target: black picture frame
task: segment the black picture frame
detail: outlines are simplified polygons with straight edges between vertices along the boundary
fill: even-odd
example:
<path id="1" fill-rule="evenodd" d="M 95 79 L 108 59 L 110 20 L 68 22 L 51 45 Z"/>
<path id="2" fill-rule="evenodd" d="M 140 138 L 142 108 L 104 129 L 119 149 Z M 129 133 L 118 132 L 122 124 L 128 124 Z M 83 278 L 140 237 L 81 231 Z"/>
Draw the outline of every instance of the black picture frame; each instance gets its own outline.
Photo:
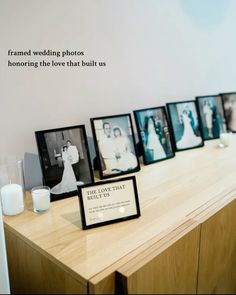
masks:
<path id="1" fill-rule="evenodd" d="M 236 92 L 227 92 L 223 93 L 218 94 L 221 96 L 224 110 L 225 122 L 226 122 L 227 130 L 231 132 L 236 133 L 236 116 L 235 106 L 229 105 L 229 103 L 232 104 L 232 103 L 236 104 Z M 233 98 L 233 103 L 232 101 L 230 102 L 231 99 Z"/>
<path id="2" fill-rule="evenodd" d="M 51 129 L 36 131 L 35 134 L 39 156 L 43 177 L 43 183 L 51 188 L 51 201 L 56 201 L 65 198 L 77 195 L 78 192 L 77 185 L 89 184 L 94 182 L 92 167 L 90 157 L 85 126 L 83 125 L 76 125 L 67 127 Z"/>
<path id="3" fill-rule="evenodd" d="M 102 226 L 137 218 L 141 216 L 136 180 L 135 176 L 130 176 L 117 179 L 104 181 L 99 182 L 78 187 L 80 209 L 82 229 L 89 229 Z M 136 212 L 122 217 L 113 215 L 105 221 L 98 221 L 104 218 L 98 215 L 104 212 L 109 212 L 106 210 L 114 210 L 118 208 L 123 208 L 133 199 L 135 206 Z M 107 194 L 110 194 L 116 190 L 115 188 L 122 187 L 121 183 L 129 182 L 127 181 L 131 182 L 132 192 L 128 191 L 128 194 L 130 199 L 129 201 L 120 199 L 120 196 L 124 197 L 124 192 L 120 193 L 117 197 L 117 203 L 112 203 L 108 198 Z M 86 203 L 88 196 L 84 195 L 84 190 L 89 189 L 87 188 L 91 188 L 91 192 L 97 197 L 99 192 L 100 196 L 99 195 L 98 200 L 95 204 L 95 207 L 89 207 Z M 104 194 L 104 189 L 99 191 L 99 187 L 107 187 Z M 91 223 L 87 222 L 87 217 L 88 219 L 91 213 Z M 94 195 L 90 194 L 89 197 L 93 199 Z M 116 213 L 120 216 L 120 211 Z M 108 193 L 108 188 L 111 190 Z"/>
<path id="4" fill-rule="evenodd" d="M 199 121 L 202 134 L 204 140 L 209 140 L 216 139 L 220 137 L 220 133 L 225 120 L 225 116 L 224 111 L 222 99 L 221 95 L 217 94 L 218 95 L 213 95 L 197 96 L 196 99 L 197 109 L 199 116 L 200 121 Z"/>
<path id="5" fill-rule="evenodd" d="M 148 108 L 133 111 L 139 140 L 142 151 L 143 159 L 143 163 L 146 165 L 152 164 L 158 162 L 172 158 L 175 156 L 172 134 L 170 128 L 169 121 L 167 115 L 166 110 L 164 106 Z"/>
<path id="6" fill-rule="evenodd" d="M 92 130 L 99 171 L 100 179 L 105 179 L 109 178 L 123 175 L 136 172 L 140 170 L 140 166 L 138 157 L 137 148 L 135 141 L 134 133 L 131 116 L 128 112 L 128 114 L 123 114 L 107 116 L 92 118 L 90 119 Z M 122 152 L 126 148 L 126 153 Z M 105 132 L 109 132 L 108 136 Z"/>
<path id="7" fill-rule="evenodd" d="M 174 147 L 176 152 L 203 147 L 204 146 L 204 142 L 201 129 L 199 125 L 199 115 L 197 110 L 196 101 L 194 100 L 187 100 L 183 101 L 179 101 L 168 103 L 166 104 L 167 108 L 168 115 L 169 117 L 171 130 L 173 138 Z M 183 119 L 183 112 L 187 115 L 184 117 L 188 123 L 187 117 L 189 117 L 189 121 L 191 129 L 189 128 L 184 128 L 184 123 L 181 123 L 181 115 Z M 190 130 L 191 137 L 184 134 L 184 129 Z M 185 145 L 184 141 L 188 142 Z M 182 114 L 178 114 L 181 112 L 182 110 Z M 186 127 L 188 124 L 186 122 Z M 190 114 L 187 113 L 190 111 Z M 195 144 L 193 143 L 195 140 Z"/>

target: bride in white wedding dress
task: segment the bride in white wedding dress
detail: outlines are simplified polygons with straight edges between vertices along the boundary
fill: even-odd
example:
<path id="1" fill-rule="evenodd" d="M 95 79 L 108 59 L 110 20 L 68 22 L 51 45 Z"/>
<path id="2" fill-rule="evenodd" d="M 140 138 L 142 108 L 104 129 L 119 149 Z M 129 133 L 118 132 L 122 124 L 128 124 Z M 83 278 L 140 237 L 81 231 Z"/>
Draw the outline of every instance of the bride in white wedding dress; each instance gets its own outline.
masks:
<path id="1" fill-rule="evenodd" d="M 64 165 L 64 168 L 62 177 L 61 182 L 52 188 L 51 191 L 52 194 L 59 194 L 71 192 L 77 190 L 77 185 L 80 185 L 84 183 L 80 181 L 77 181 L 73 170 L 72 166 L 75 162 L 72 155 L 71 154 L 68 150 L 69 148 L 68 146 L 64 146 L 62 149 L 62 157 Z M 79 162 L 79 157 L 78 160 Z"/>
<path id="2" fill-rule="evenodd" d="M 194 134 L 193 128 L 192 128 L 190 119 L 187 113 L 188 112 L 184 110 L 182 116 L 184 128 L 184 131 L 182 136 L 180 140 L 176 143 L 178 149 L 181 149 L 188 148 L 200 145 L 202 143 L 202 139 Z"/>
<path id="3" fill-rule="evenodd" d="M 151 151 L 152 155 L 152 160 L 156 160 L 165 158 L 166 156 L 166 154 L 162 145 L 159 139 L 159 137 L 154 127 L 154 123 L 152 118 L 151 117 L 148 119 L 147 128 L 147 143 L 146 148 Z"/>

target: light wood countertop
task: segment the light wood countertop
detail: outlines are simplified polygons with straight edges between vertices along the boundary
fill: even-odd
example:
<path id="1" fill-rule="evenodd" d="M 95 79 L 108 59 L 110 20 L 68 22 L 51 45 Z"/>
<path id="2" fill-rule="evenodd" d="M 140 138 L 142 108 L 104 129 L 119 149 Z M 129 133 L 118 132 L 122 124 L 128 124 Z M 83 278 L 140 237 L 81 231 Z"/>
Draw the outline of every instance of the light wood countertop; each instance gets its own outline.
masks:
<path id="1" fill-rule="evenodd" d="M 135 173 L 137 181 L 141 211 L 140 218 L 85 231 L 81 230 L 78 196 L 51 203 L 51 207 L 49 211 L 41 215 L 33 213 L 28 202 L 26 210 L 22 214 L 12 217 L 4 217 L 5 227 L 19 236 L 28 244 L 39 251 L 64 268 L 83 283 L 105 272 L 109 273 L 116 267 L 121 265 L 138 254 L 143 252 L 155 242 L 185 223 L 190 228 L 207 214 L 209 207 L 213 208 L 215 203 L 221 200 L 223 205 L 236 197 L 236 135 L 234 134 L 229 148 L 217 148 L 218 140 L 213 140 L 206 142 L 204 147 L 176 153 L 176 157 L 162 162 L 142 167 L 141 172 Z"/>

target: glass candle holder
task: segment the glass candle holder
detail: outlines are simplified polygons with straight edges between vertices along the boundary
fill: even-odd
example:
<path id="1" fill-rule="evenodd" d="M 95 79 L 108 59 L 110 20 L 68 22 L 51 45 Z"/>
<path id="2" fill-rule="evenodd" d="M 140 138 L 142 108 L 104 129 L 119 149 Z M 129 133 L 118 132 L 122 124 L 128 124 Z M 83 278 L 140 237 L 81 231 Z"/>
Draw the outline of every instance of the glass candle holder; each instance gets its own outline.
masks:
<path id="1" fill-rule="evenodd" d="M 50 188 L 47 186 L 36 186 L 38 187 L 34 187 L 31 191 L 33 207 L 33 211 L 36 213 L 43 213 L 47 211 L 50 207 Z"/>
<path id="2" fill-rule="evenodd" d="M 23 180 L 22 161 L 15 158 L 17 157 L 9 156 L 3 159 L 0 159 L 0 194 L 2 206 L 2 210 L 4 215 L 15 215 L 20 213 L 24 211 L 24 185 Z"/>
<path id="3" fill-rule="evenodd" d="M 232 133 L 231 132 L 227 132 L 226 123 L 225 124 L 225 119 L 221 119 L 219 126 L 220 126 L 219 142 L 218 146 L 221 148 L 228 147 L 230 145 Z"/>
<path id="4" fill-rule="evenodd" d="M 229 132 L 225 132 L 223 133 L 224 132 L 220 133 L 219 142 L 219 147 L 224 148 L 224 147 L 228 147 L 230 145 L 231 139 L 232 134 Z"/>

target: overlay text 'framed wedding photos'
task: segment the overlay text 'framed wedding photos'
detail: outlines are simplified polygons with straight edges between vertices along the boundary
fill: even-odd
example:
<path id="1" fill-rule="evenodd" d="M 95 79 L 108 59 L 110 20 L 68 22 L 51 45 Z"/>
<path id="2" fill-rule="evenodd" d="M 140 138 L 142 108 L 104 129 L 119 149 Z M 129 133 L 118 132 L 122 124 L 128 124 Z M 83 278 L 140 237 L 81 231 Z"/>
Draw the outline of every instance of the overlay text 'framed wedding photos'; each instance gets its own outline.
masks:
<path id="1" fill-rule="evenodd" d="M 138 193 L 135 176 L 128 177 L 112 180 L 99 182 L 92 185 L 87 185 L 78 187 L 80 208 L 82 225 L 82 229 L 88 229 L 109 224 L 128 220 L 132 219 L 137 218 L 141 215 L 140 210 L 138 195 Z"/>
<path id="2" fill-rule="evenodd" d="M 184 101 L 169 103 L 167 104 L 167 108 L 169 116 L 174 139 L 175 150 L 178 151 L 195 148 L 204 146 L 204 142 L 202 136 L 201 130 L 199 126 L 199 119 L 196 106 L 196 102 L 194 101 Z"/>
<path id="3" fill-rule="evenodd" d="M 154 107 L 156 108 L 143 109 L 134 111 L 134 115 L 138 133 L 139 139 L 142 149 L 143 157 L 143 161 L 145 165 L 153 163 L 174 157 L 175 155 L 173 148 L 171 134 L 169 128 L 165 107 Z"/>
<path id="4" fill-rule="evenodd" d="M 77 186 L 88 184 L 93 182 L 93 176 L 88 147 L 85 126 L 80 124 L 79 126 L 75 126 L 62 128 L 38 131 L 35 132 L 38 149 L 45 185 L 49 186 L 51 190 L 51 200 L 54 201 L 67 197 L 77 195 Z"/>
<path id="5" fill-rule="evenodd" d="M 121 115 L 117 115 L 102 117 L 95 118 L 91 118 L 91 123 L 96 153 L 98 161 L 99 170 L 100 178 L 102 179 L 116 176 L 134 172 L 140 170 L 135 141 L 132 123 L 130 114 L 123 114 Z"/>
<path id="6" fill-rule="evenodd" d="M 236 92 L 232 92 L 230 93 L 222 93 L 220 94 L 222 98 L 224 110 L 225 117 L 227 128 L 228 130 L 232 132 L 236 132 Z"/>
<path id="7" fill-rule="evenodd" d="M 224 126 L 224 113 L 222 99 L 220 95 L 209 95 L 205 96 L 200 96 L 196 97 L 197 109 L 199 114 L 200 122 L 200 127 L 202 131 L 203 139 L 206 140 L 214 139 L 219 138 L 220 134 L 221 131 Z"/>

